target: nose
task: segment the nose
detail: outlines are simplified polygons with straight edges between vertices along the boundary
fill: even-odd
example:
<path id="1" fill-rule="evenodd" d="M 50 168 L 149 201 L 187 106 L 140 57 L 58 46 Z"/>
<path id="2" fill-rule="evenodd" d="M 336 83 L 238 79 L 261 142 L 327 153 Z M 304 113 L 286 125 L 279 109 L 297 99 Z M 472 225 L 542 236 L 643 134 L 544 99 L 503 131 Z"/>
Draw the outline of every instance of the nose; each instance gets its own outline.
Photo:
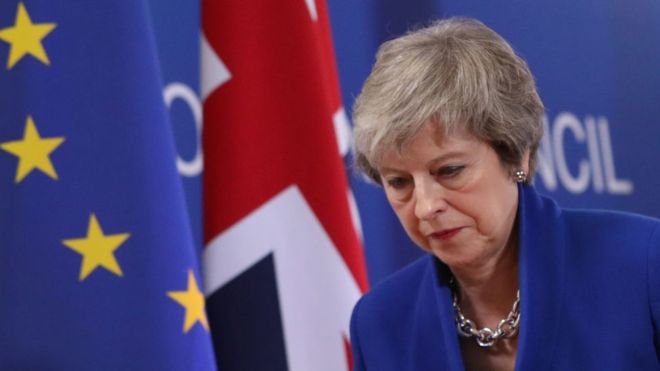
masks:
<path id="1" fill-rule="evenodd" d="M 414 193 L 415 201 L 415 216 L 421 220 L 432 220 L 437 214 L 446 210 L 447 206 L 445 190 L 435 179 L 425 179 L 420 181 L 416 182 Z"/>

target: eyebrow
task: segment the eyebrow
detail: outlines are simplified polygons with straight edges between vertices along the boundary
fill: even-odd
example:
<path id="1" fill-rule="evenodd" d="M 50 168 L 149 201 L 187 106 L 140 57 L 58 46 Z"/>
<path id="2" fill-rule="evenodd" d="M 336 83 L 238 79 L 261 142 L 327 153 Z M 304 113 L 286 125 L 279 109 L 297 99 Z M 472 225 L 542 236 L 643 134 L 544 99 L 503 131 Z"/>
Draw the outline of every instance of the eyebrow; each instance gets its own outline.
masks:
<path id="1" fill-rule="evenodd" d="M 426 167 L 430 167 L 435 164 L 446 161 L 451 159 L 465 156 L 469 154 L 469 151 L 463 150 L 452 150 L 447 152 L 428 161 L 425 165 Z M 394 168 L 387 167 L 383 167 L 379 169 L 379 173 L 394 172 L 402 172 L 401 170 Z"/>
<path id="2" fill-rule="evenodd" d="M 431 166 L 433 164 L 438 164 L 436 163 L 447 161 L 447 160 L 468 155 L 469 155 L 469 151 L 463 150 L 454 150 L 445 153 L 431 160 L 426 163 L 427 166 Z"/>

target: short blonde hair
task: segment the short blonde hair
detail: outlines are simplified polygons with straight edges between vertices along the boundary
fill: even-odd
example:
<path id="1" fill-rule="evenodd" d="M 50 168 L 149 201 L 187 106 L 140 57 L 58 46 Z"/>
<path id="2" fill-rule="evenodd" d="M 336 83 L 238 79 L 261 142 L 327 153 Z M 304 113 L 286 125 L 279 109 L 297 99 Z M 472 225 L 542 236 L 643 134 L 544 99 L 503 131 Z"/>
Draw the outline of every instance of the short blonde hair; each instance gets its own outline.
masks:
<path id="1" fill-rule="evenodd" d="M 521 165 L 525 152 L 530 151 L 529 179 L 533 178 L 536 162 L 536 152 L 543 133 L 542 117 L 545 109 L 538 95 L 533 77 L 525 61 L 514 52 L 510 45 L 495 32 L 477 20 L 465 18 L 449 18 L 382 44 L 377 53 L 375 65 L 353 107 L 353 117 L 357 167 L 380 185 L 380 176 L 375 167 L 383 153 L 394 148 L 400 151 L 428 122 L 438 124 L 443 133 L 450 133 L 459 126 L 492 146 L 503 164 L 513 168 Z"/>

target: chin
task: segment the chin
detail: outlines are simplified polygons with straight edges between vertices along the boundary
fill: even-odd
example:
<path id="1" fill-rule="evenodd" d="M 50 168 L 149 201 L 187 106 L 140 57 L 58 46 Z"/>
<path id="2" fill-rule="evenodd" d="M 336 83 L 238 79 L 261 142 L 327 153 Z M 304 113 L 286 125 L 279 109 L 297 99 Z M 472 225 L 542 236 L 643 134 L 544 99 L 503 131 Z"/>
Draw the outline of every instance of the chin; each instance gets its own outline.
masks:
<path id="1" fill-rule="evenodd" d="M 449 245 L 435 246 L 428 250 L 431 253 L 448 266 L 452 268 L 468 267 L 482 264 L 487 257 L 483 254 L 479 254 L 461 247 L 460 245 L 448 244 Z"/>

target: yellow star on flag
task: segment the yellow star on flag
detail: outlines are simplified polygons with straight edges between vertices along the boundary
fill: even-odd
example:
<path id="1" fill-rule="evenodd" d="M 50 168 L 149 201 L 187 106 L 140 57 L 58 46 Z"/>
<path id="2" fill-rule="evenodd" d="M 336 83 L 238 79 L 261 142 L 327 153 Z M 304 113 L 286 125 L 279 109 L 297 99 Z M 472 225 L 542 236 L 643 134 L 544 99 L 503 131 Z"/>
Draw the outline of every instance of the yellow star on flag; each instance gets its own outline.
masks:
<path id="1" fill-rule="evenodd" d="M 18 183 L 22 180 L 34 169 L 38 169 L 57 181 L 58 177 L 49 156 L 64 141 L 64 137 L 41 138 L 31 116 L 28 116 L 26 122 L 23 140 L 0 143 L 0 148 L 18 157 L 19 161 L 15 178 L 15 182 Z"/>
<path id="2" fill-rule="evenodd" d="M 188 287 L 186 291 L 171 291 L 167 292 L 168 296 L 186 309 L 183 332 L 186 333 L 190 330 L 195 323 L 198 322 L 208 331 L 209 326 L 205 311 L 205 299 L 199 288 L 194 274 L 192 270 L 188 270 Z"/>
<path id="3" fill-rule="evenodd" d="M 85 238 L 73 239 L 68 239 L 61 241 L 64 245 L 81 254 L 83 258 L 79 278 L 81 282 L 90 275 L 94 270 L 100 266 L 121 277 L 123 274 L 119 265 L 113 253 L 130 237 L 130 233 L 125 233 L 109 235 L 104 235 L 103 231 L 94 213 L 91 213 L 89 221 L 87 235 Z"/>
<path id="4" fill-rule="evenodd" d="M 56 23 L 32 23 L 31 19 L 22 1 L 18 6 L 15 23 L 13 27 L 4 28 L 0 30 L 0 40 L 5 41 L 11 45 L 7 64 L 7 68 L 10 69 L 25 55 L 30 54 L 43 63 L 49 66 L 50 62 L 42 44 L 42 40 L 56 27 Z"/>

